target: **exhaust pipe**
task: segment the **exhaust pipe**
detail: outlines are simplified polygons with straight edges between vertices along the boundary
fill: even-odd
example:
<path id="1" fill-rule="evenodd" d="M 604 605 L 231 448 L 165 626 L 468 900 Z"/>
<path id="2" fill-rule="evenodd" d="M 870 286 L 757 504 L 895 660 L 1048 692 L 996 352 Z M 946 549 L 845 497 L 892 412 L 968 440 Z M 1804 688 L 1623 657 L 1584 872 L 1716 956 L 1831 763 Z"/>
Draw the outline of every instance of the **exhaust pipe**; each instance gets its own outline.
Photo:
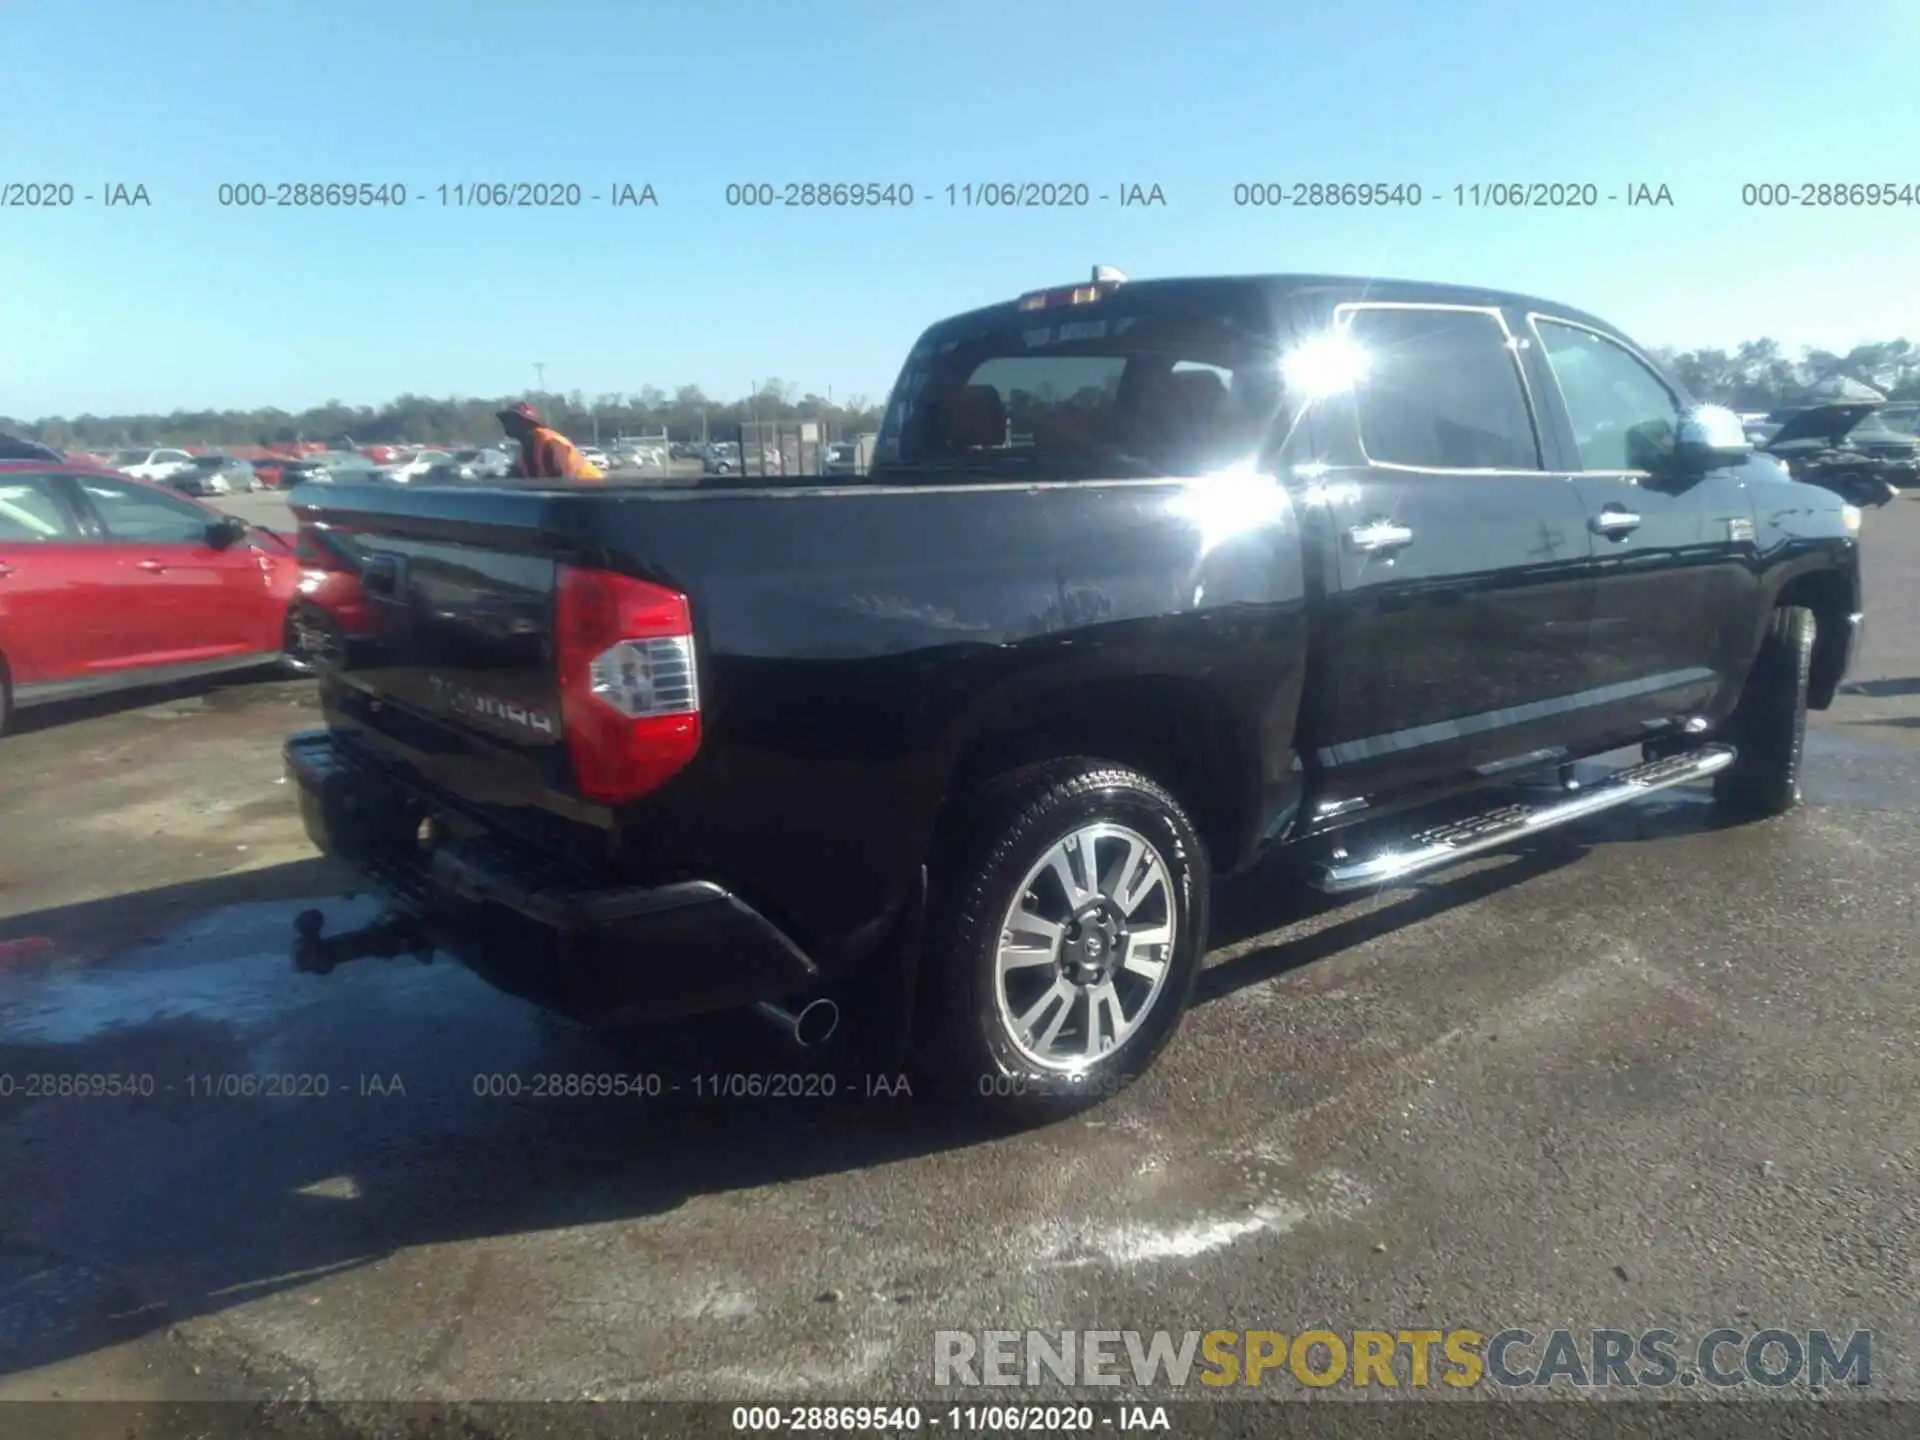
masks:
<path id="1" fill-rule="evenodd" d="M 755 1013 L 786 1033 L 793 1042 L 803 1048 L 811 1048 L 825 1043 L 837 1030 L 840 1016 L 837 1004 L 829 999 L 815 999 L 795 1013 L 768 1002 L 756 1002 L 752 1007 Z"/>

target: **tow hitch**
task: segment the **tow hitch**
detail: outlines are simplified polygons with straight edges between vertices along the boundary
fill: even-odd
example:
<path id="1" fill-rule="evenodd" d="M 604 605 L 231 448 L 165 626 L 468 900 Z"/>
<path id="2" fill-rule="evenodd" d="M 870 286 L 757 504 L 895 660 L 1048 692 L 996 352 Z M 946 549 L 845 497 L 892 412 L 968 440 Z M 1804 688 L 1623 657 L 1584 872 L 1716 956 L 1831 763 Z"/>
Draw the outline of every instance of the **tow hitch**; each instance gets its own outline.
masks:
<path id="1" fill-rule="evenodd" d="M 296 939 L 292 951 L 293 968 L 300 973 L 326 975 L 342 964 L 365 958 L 395 959 L 406 955 L 423 964 L 432 963 L 434 944 L 419 920 L 399 912 L 386 912 L 365 927 L 324 936 L 325 917 L 319 909 L 308 909 L 295 916 Z"/>

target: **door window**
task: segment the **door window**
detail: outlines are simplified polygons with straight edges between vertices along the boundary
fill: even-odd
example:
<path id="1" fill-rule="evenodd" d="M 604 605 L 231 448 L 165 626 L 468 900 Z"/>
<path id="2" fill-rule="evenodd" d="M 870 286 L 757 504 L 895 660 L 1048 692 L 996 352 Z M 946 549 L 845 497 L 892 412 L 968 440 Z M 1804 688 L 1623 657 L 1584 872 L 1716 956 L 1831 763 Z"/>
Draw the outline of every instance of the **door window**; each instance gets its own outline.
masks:
<path id="1" fill-rule="evenodd" d="M 1368 360 L 1364 378 L 1354 389 L 1362 447 L 1370 463 L 1422 469 L 1515 471 L 1541 469 L 1539 446 L 1518 361 L 1499 318 L 1488 312 L 1412 306 L 1352 309 L 1345 334 L 1359 345 Z"/>
<path id="2" fill-rule="evenodd" d="M 24 475 L 0 475 L 0 544 L 25 544 L 73 541 L 77 534 L 72 518 L 48 477 Z"/>
<path id="3" fill-rule="evenodd" d="M 80 479 L 81 488 L 99 515 L 111 540 L 152 544 L 191 544 L 203 542 L 212 516 L 195 505 L 133 482 L 88 476 Z"/>
<path id="4" fill-rule="evenodd" d="M 1589 329 L 1547 320 L 1534 322 L 1563 398 L 1583 471 L 1632 471 L 1656 473 L 1668 466 L 1674 455 L 1682 408 L 1676 396 L 1652 370 L 1623 347 Z"/>

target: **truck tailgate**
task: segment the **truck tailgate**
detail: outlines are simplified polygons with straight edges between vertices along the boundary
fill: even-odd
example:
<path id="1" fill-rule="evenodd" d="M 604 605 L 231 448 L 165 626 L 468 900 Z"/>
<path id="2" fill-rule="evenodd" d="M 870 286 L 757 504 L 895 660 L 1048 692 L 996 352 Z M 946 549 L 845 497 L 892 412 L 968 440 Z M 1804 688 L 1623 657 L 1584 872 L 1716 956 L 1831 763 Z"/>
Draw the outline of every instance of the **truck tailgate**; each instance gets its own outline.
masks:
<path id="1" fill-rule="evenodd" d="M 301 488 L 290 502 L 303 529 L 320 528 L 357 563 L 366 617 L 362 633 L 348 637 L 342 659 L 326 679 L 384 712 L 399 711 L 387 731 L 411 749 L 431 753 L 447 748 L 434 742 L 435 731 L 486 741 L 481 750 L 521 751 L 557 780 L 564 769 L 564 739 L 553 639 L 556 586 L 564 545 L 546 524 L 550 498 L 537 492 L 407 491 L 381 486 L 337 486 L 321 497 Z"/>

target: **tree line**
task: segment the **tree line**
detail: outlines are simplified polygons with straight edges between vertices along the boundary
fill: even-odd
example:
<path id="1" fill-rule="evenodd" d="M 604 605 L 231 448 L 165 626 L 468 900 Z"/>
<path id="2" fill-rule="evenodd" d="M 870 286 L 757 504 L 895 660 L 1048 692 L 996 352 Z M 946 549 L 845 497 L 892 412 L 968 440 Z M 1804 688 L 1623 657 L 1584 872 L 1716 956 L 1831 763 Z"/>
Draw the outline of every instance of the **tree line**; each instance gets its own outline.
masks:
<path id="1" fill-rule="evenodd" d="M 1655 357 L 1699 400 L 1722 404 L 1741 411 L 1761 411 L 1794 403 L 1809 387 L 1840 379 L 1850 379 L 1873 387 L 1893 400 L 1920 400 L 1920 349 L 1905 339 L 1862 344 L 1842 354 L 1813 347 L 1795 355 L 1774 340 L 1765 338 L 1741 343 L 1734 349 L 1654 350 Z"/>
<path id="2" fill-rule="evenodd" d="M 675 442 L 725 436 L 739 423 L 754 421 L 818 421 L 829 439 L 874 430 L 880 418 L 879 406 L 862 394 L 835 401 L 772 378 L 750 396 L 729 401 L 714 399 L 692 384 L 669 393 L 652 385 L 627 395 L 540 394 L 490 398 L 440 398 L 408 394 L 378 406 L 349 406 L 335 400 L 296 413 L 278 409 L 177 411 L 170 414 L 53 417 L 30 421 L 0 418 L 0 427 L 70 451 L 168 445 L 243 446 L 302 442 L 376 444 L 483 442 L 498 435 L 495 411 L 519 399 L 529 399 L 561 430 L 580 441 L 665 432 Z M 1842 377 L 1868 384 L 1895 400 L 1920 400 L 1920 349 L 1905 339 L 1861 344 L 1843 354 L 1815 348 L 1795 353 L 1765 337 L 1725 349 L 1655 350 L 1655 355 L 1697 399 L 1757 412 L 1792 403 L 1811 386 Z"/>
<path id="3" fill-rule="evenodd" d="M 693 442 L 708 436 L 726 439 L 740 422 L 819 421 L 828 439 L 877 429 L 880 407 L 864 395 L 825 398 L 778 379 L 769 379 L 753 395 L 729 401 L 714 399 L 692 384 L 671 393 L 650 385 L 633 394 L 529 393 L 489 398 L 402 395 L 380 406 L 351 406 L 335 400 L 297 412 L 273 408 L 249 410 L 177 410 L 169 414 L 84 415 L 23 420 L 0 417 L 0 430 L 25 435 L 64 450 L 98 450 L 152 446 L 250 446 L 316 442 L 326 444 L 478 444 L 501 438 L 496 411 L 525 399 L 538 406 L 550 424 L 582 443 L 643 434 Z"/>

